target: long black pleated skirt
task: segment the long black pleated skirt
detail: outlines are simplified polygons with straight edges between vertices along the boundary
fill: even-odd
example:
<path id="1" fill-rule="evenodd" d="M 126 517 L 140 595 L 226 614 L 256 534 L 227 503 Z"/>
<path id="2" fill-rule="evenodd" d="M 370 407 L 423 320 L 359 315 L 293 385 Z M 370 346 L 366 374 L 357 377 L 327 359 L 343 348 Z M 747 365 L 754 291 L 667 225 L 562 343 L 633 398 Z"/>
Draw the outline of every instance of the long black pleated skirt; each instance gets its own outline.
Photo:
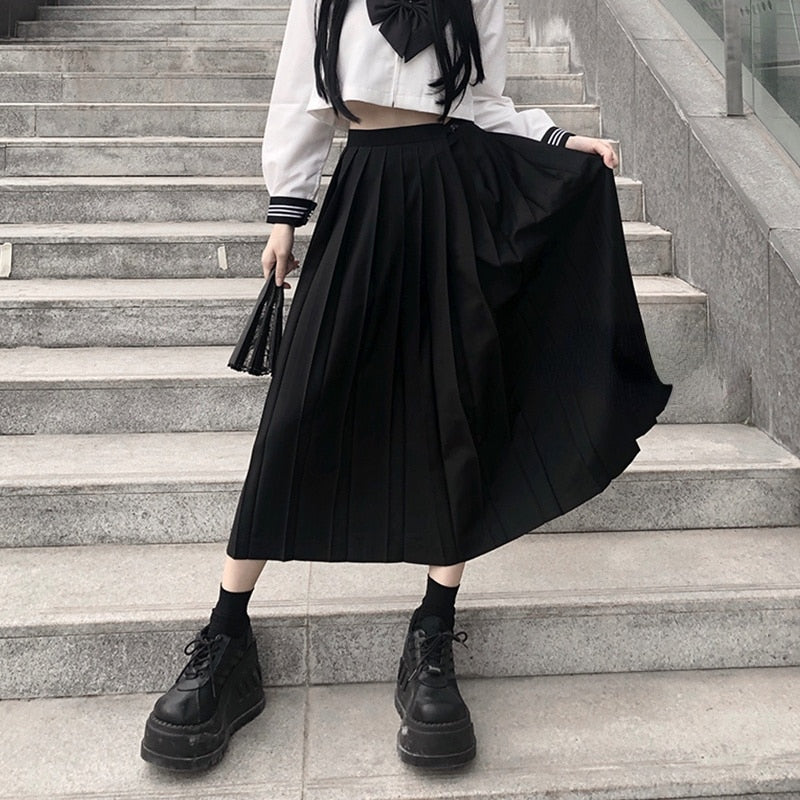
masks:
<path id="1" fill-rule="evenodd" d="M 257 559 L 452 564 L 475 557 L 532 530 L 602 492 L 640 452 L 636 440 L 654 425 L 673 388 L 660 381 L 652 362 L 631 277 L 613 174 L 601 158 L 510 134 L 489 132 L 466 120 L 392 128 L 350 130 L 324 199 L 295 290 L 227 549 L 230 557 Z"/>

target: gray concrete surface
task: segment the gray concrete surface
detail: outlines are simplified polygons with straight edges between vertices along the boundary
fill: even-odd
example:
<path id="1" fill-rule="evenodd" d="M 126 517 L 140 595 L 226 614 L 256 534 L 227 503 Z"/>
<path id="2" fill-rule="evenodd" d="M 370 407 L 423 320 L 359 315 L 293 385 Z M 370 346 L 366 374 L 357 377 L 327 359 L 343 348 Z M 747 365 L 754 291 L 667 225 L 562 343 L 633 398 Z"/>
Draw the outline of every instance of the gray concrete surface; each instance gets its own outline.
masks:
<path id="1" fill-rule="evenodd" d="M 124 222 L 210 221 L 231 220 L 250 222 L 265 219 L 269 198 L 262 176 L 252 173 L 243 176 L 193 174 L 170 175 L 50 176 L 5 176 L 0 179 L 0 199 L 4 204 L 4 222 L 8 225 L 30 224 Z M 619 180 L 620 207 L 626 221 L 642 221 L 642 186 L 634 181 Z M 314 220 L 330 183 L 330 175 L 322 175 Z M 640 239 L 644 231 L 659 235 L 659 229 L 650 227 L 637 229 Z M 176 142 L 179 156 L 181 142 Z"/>
<path id="2" fill-rule="evenodd" d="M 469 632 L 468 648 L 456 648 L 456 660 L 463 674 L 481 677 L 800 665 L 800 550 L 797 546 L 800 529 L 796 528 L 564 534 L 532 533 L 471 563 L 459 594 L 458 626 Z M 182 647 L 206 621 L 215 597 L 225 549 L 222 544 L 100 545 L 64 548 L 3 549 L 0 570 L 6 599 L 0 615 L 0 698 L 119 693 L 165 689 L 184 657 Z M 268 685 L 331 684 L 391 680 L 410 611 L 418 604 L 425 577 L 425 566 L 402 564 L 358 564 L 269 563 L 251 600 L 250 611 L 264 655 L 265 680 Z"/>
<path id="3" fill-rule="evenodd" d="M 284 29 L 284 23 L 225 22 L 191 21 L 97 21 L 46 21 L 18 22 L 17 37 L 27 41 L 38 41 L 55 38 L 62 39 L 102 41 L 185 37 L 214 39 L 222 41 L 262 40 L 280 38 Z M 523 22 L 509 19 L 506 25 L 509 39 L 521 43 L 526 41 Z"/>
<path id="4" fill-rule="evenodd" d="M 170 43 L 160 41 L 110 44 L 65 42 L 20 45 L 12 40 L 0 47 L 0 71 L 17 72 L 136 72 L 141 74 L 163 72 L 225 73 L 230 72 L 269 72 L 274 75 L 281 42 L 231 42 L 224 45 L 202 40 L 174 40 Z M 534 48 L 510 46 L 507 52 L 507 66 L 509 74 L 547 74 L 568 72 L 569 67 L 569 49 L 564 46 Z M 66 6 L 60 5 L 49 8 L 65 10 Z"/>
<path id="5" fill-rule="evenodd" d="M 44 279 L 10 280 L 0 284 L 0 319 L 5 347 L 61 347 L 234 345 L 237 340 L 265 280 L 261 278 L 138 279 Z M 662 359 L 673 373 L 688 358 L 691 366 L 702 363 L 705 343 L 705 297 L 680 279 L 664 276 L 635 276 L 634 284 L 648 336 L 660 344 Z M 686 329 L 687 339 L 676 340 L 673 334 L 677 326 Z"/>
<path id="6" fill-rule="evenodd" d="M 68 6 L 44 6 L 40 8 L 37 16 L 38 20 L 84 20 L 88 21 L 127 20 L 178 21 L 239 22 L 243 21 L 267 23 L 277 22 L 285 25 L 288 12 L 288 2 L 278 5 L 258 7 L 238 6 L 231 6 L 224 9 L 191 5 L 173 6 L 154 3 L 144 7 L 131 4 L 82 7 Z"/>
<path id="7" fill-rule="evenodd" d="M 0 102 L 13 102 L 24 96 L 31 102 L 122 102 L 132 100 L 146 102 L 262 102 L 272 93 L 273 77 L 263 73 L 188 74 L 174 73 L 155 74 L 95 73 L 35 73 L 21 72 L 0 74 Z M 537 102 L 555 104 L 581 103 L 583 96 L 583 77 L 578 72 L 552 75 L 508 75 L 506 87 L 508 91 L 525 103 Z"/>
<path id="8" fill-rule="evenodd" d="M 54 136 L 262 136 L 269 103 L 230 104 L 222 103 L 167 103 L 127 102 L 118 104 L 76 103 L 37 104 L 33 103 L 6 103 L 0 123 L 0 136 L 15 137 Z M 578 106 L 542 104 L 557 124 L 569 130 L 595 136 L 600 130 L 599 106 L 589 103 Z M 520 110 L 532 106 L 519 104 Z"/>
<path id="9" fill-rule="evenodd" d="M 248 430 L 257 427 L 267 383 L 234 372 L 227 367 L 234 336 L 227 346 L 155 347 L 21 347 L 0 349 L 0 434 L 56 433 L 86 433 L 197 430 Z M 660 420 L 666 422 L 725 421 L 724 386 L 713 386 L 705 369 L 707 329 L 704 295 L 675 277 L 638 276 L 635 281 L 654 361 L 663 379 L 674 384 L 673 395 Z M 165 290 L 155 281 L 125 281 L 118 290 L 112 281 L 90 282 L 85 279 L 72 285 L 79 298 L 65 296 L 65 304 L 78 303 L 72 310 L 88 324 L 92 317 L 89 308 L 110 300 L 113 307 L 125 309 L 121 302 L 126 293 L 134 309 L 153 301 L 174 311 L 175 305 L 166 302 L 171 293 L 179 289 L 184 303 L 192 303 L 191 286 L 197 287 L 204 302 L 200 313 L 207 314 L 207 304 L 214 296 L 252 298 L 257 291 L 260 281 L 230 281 L 168 282 Z M 27 281 L 17 285 L 29 290 L 28 299 L 41 309 L 32 292 L 52 300 L 52 287 L 46 282 Z M 292 288 L 286 292 L 286 314 L 291 305 Z M 63 290 L 71 285 L 62 280 L 58 284 Z M 144 289 L 137 297 L 136 286 Z"/>
<path id="10" fill-rule="evenodd" d="M 12 246 L 10 270 L 14 279 L 49 278 L 151 278 L 252 277 L 261 274 L 260 257 L 271 227 L 263 222 L 210 221 L 166 222 L 53 223 L 0 225 L 0 235 Z M 647 223 L 624 222 L 623 229 L 634 276 L 670 274 L 672 259 L 671 237 L 669 232 Z M 313 220 L 295 232 L 295 255 L 302 262 L 314 225 Z M 225 259 L 220 258 L 220 247 L 224 248 Z"/>
<path id="11" fill-rule="evenodd" d="M 800 670 L 772 669 L 478 680 L 462 680 L 462 689 L 475 721 L 479 754 L 465 771 L 428 774 L 402 764 L 393 750 L 399 719 L 392 706 L 390 684 L 268 690 L 266 711 L 235 735 L 221 765 L 199 776 L 172 775 L 143 762 L 137 754 L 143 726 L 156 694 L 0 703 L 2 727 L 24 731 L 3 750 L 4 785 L 0 797 L 17 800 L 123 796 L 132 800 L 198 797 L 249 800 L 440 800 L 687 800 L 701 797 L 729 800 L 790 800 L 800 792 L 800 756 L 797 751 L 800 717 L 792 700 L 800 687 Z"/>
<path id="12" fill-rule="evenodd" d="M 20 546 L 106 542 L 179 542 L 216 541 L 226 538 L 252 445 L 253 432 L 162 433 L 12 436 L 0 437 L 0 456 L 5 466 L 0 479 L 0 494 L 5 512 L 0 518 L 0 541 L 6 546 Z M 584 531 L 787 525 L 800 525 L 800 461 L 757 429 L 739 425 L 713 424 L 679 425 L 659 424 L 637 441 L 641 449 L 630 466 L 601 493 L 573 511 L 542 526 L 541 530 Z"/>
<path id="13" fill-rule="evenodd" d="M 259 176 L 261 171 L 260 158 L 260 139 L 256 137 L 121 137 L 10 137 L 0 140 L 0 175 L 12 177 L 65 176 L 168 176 L 172 175 L 215 176 Z M 619 176 L 617 186 L 623 219 L 642 220 L 642 188 L 641 183 Z M 335 135 L 323 167 L 323 177 L 331 174 L 344 144 L 343 138 Z M 324 195 L 324 182 L 320 188 L 320 200 Z"/>
<path id="14" fill-rule="evenodd" d="M 257 426 L 269 380 L 238 374 L 226 366 L 232 350 L 233 338 L 228 346 L 148 347 L 21 347 L 0 349 L 0 434 L 142 432 L 146 431 L 249 430 Z M 711 385 L 706 368 L 706 310 L 703 295 L 674 277 L 641 277 L 636 280 L 654 360 L 662 379 L 673 383 L 673 395 L 661 418 L 663 422 L 725 421 L 724 387 Z M 288 313 L 293 289 L 286 296 Z"/>

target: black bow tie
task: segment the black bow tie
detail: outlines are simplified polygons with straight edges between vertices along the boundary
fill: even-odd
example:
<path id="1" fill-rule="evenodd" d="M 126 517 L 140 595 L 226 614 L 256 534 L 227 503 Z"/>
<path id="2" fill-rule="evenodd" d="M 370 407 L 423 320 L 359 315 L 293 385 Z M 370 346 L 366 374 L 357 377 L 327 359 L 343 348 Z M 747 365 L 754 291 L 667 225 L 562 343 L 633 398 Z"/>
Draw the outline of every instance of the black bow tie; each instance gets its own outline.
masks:
<path id="1" fill-rule="evenodd" d="M 384 37 L 407 62 L 435 40 L 431 21 L 429 2 L 435 2 L 435 0 L 366 0 L 369 17 L 373 25 L 381 23 L 379 30 Z"/>

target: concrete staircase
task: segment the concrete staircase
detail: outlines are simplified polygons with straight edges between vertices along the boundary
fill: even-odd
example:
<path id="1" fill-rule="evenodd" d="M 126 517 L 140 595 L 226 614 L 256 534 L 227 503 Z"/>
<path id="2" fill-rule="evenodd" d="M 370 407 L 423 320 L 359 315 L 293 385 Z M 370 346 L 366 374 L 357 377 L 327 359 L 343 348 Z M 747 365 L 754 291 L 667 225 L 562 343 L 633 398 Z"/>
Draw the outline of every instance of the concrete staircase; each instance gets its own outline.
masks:
<path id="1" fill-rule="evenodd" d="M 62 1 L 17 31 L 21 40 L 0 47 L 0 500 L 0 640 L 0 718 L 6 732 L 0 754 L 0 798 L 473 798 L 644 799 L 800 797 L 800 636 L 800 460 L 732 415 L 728 387 L 705 368 L 713 338 L 705 294 L 672 275 L 671 233 L 647 223 L 642 184 L 619 175 L 618 187 L 637 292 L 659 374 L 676 388 L 659 425 L 640 440 L 641 454 L 598 498 L 469 566 L 461 596 L 459 623 L 470 632 L 469 649 L 457 652 L 464 693 L 475 716 L 480 750 L 475 766 L 460 775 L 419 776 L 395 758 L 391 682 L 408 612 L 419 601 L 425 570 L 411 565 L 269 564 L 251 602 L 270 696 L 266 712 L 238 735 L 222 765 L 198 780 L 166 775 L 139 760 L 138 745 L 146 713 L 185 661 L 181 648 L 204 621 L 216 594 L 223 549 L 268 382 L 229 371 L 226 360 L 261 283 L 259 258 L 269 230 L 263 219 L 268 199 L 260 174 L 260 140 L 286 12 L 285 0 L 165 0 L 146 6 L 101 0 Z M 529 48 L 516 4 L 509 3 L 509 93 L 519 108 L 544 104 L 561 126 L 590 135 L 601 133 L 600 109 L 584 102 L 582 75 L 571 73 L 566 48 Z M 300 261 L 314 223 L 297 231 Z M 326 172 L 330 172 L 344 140 L 336 138 Z"/>

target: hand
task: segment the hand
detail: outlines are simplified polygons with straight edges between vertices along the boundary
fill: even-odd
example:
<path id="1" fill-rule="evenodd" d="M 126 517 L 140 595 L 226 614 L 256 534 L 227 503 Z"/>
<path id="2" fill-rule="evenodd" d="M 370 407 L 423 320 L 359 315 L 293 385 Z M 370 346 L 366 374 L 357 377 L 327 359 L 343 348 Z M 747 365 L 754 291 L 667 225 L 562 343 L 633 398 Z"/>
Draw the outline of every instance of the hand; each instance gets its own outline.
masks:
<path id="1" fill-rule="evenodd" d="M 275 266 L 275 283 L 279 286 L 283 285 L 289 290 L 292 286 L 285 282 L 286 275 L 298 267 L 299 261 L 293 256 L 292 252 L 294 241 L 294 226 L 284 223 L 274 223 L 267 243 L 262 253 L 261 259 L 264 276 L 268 278 L 271 271 Z"/>
<path id="2" fill-rule="evenodd" d="M 618 158 L 612 147 L 611 143 L 607 140 L 577 135 L 572 135 L 567 141 L 565 147 L 567 148 L 589 153 L 595 153 L 601 156 L 606 166 L 613 169 L 618 166 Z"/>

